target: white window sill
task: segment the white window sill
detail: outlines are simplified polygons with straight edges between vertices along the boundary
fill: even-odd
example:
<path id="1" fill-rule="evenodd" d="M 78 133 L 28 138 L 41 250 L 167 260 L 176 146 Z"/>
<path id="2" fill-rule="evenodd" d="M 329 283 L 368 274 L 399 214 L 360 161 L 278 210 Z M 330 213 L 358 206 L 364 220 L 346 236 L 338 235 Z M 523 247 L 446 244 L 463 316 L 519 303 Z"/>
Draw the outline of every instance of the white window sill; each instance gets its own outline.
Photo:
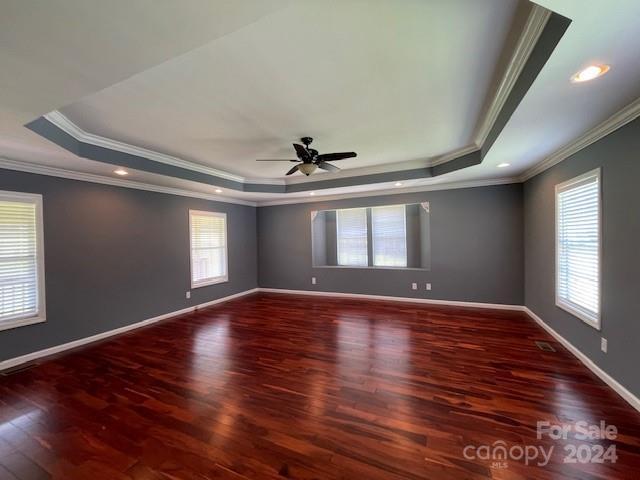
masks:
<path id="1" fill-rule="evenodd" d="M 431 268 L 414 267 L 392 266 L 371 266 L 331 265 L 313 265 L 312 268 L 317 269 L 325 268 L 328 269 L 362 269 L 373 270 L 377 269 L 382 270 L 406 270 L 425 271 L 429 271 Z"/>
<path id="2" fill-rule="evenodd" d="M 32 316 L 34 317 L 19 318 L 10 320 L 0 321 L 0 331 L 7 330 L 24 326 L 42 323 L 46 321 L 46 317 L 42 316 Z"/>
<path id="3" fill-rule="evenodd" d="M 600 320 L 586 314 L 582 311 L 571 304 L 560 299 L 556 299 L 556 306 L 564 310 L 574 316 L 578 318 L 588 325 L 599 331 L 601 329 Z"/>
<path id="4" fill-rule="evenodd" d="M 191 289 L 193 289 L 207 286 L 221 283 L 225 283 L 228 282 L 228 276 L 223 276 L 225 277 L 219 277 L 211 279 L 205 280 L 195 283 L 191 282 Z"/>

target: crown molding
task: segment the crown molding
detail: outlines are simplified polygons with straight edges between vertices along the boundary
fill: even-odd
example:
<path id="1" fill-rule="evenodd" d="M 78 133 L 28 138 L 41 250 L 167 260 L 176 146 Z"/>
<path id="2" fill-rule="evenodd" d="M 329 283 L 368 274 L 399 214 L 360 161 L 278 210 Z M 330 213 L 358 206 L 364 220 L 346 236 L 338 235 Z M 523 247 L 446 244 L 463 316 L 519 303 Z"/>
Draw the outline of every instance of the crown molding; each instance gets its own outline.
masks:
<path id="1" fill-rule="evenodd" d="M 315 174 L 309 177 L 295 177 L 285 179 L 286 185 L 307 183 L 327 179 L 350 178 L 373 174 L 397 172 L 421 168 L 428 168 L 445 163 L 478 150 L 477 145 L 473 144 L 449 152 L 445 154 L 428 158 L 385 164 L 374 165 L 355 169 L 342 170 L 335 173 L 325 173 Z"/>
<path id="2" fill-rule="evenodd" d="M 273 185 L 287 185 L 287 181 L 283 179 L 267 178 L 261 178 L 245 177 L 242 183 L 249 184 Z"/>
<path id="3" fill-rule="evenodd" d="M 258 206 L 255 202 L 209 194 L 194 192 L 187 190 L 169 187 L 159 186 L 145 183 L 113 178 L 92 174 L 79 172 L 53 167 L 12 160 L 4 157 L 0 157 L 0 169 L 5 169 L 75 180 L 114 186 L 155 192 L 220 202 L 252 206 Z"/>
<path id="4" fill-rule="evenodd" d="M 443 164 L 455 159 L 461 157 L 478 150 L 479 148 L 478 144 L 473 143 L 473 144 L 454 150 L 448 153 L 434 158 L 429 162 L 427 166 L 431 167 Z"/>
<path id="5" fill-rule="evenodd" d="M 251 178 L 236 175 L 220 170 L 208 167 L 158 152 L 97 135 L 85 131 L 60 112 L 55 110 L 42 116 L 48 121 L 80 142 L 145 158 L 162 163 L 246 184 L 279 185 L 285 185 L 295 183 L 304 183 L 318 180 L 305 177 L 285 179 Z M 399 171 L 409 169 L 418 168 L 416 161 L 410 161 L 360 168 L 352 170 L 343 170 L 342 178 L 356 177 L 373 173 L 383 173 Z M 426 159 L 421 167 L 427 168 L 445 163 L 479 149 L 476 143 L 450 151 L 445 154 L 430 159 Z"/>
<path id="6" fill-rule="evenodd" d="M 103 184 L 208 200 L 252 206 L 268 206 L 338 200 L 342 199 L 423 192 L 427 191 L 448 190 L 518 183 L 522 183 L 601 139 L 640 116 L 640 97 L 633 102 L 617 112 L 606 120 L 540 162 L 518 177 L 434 184 L 398 189 L 371 190 L 363 192 L 307 197 L 287 198 L 254 202 L 185 190 L 114 178 L 12 160 L 0 156 L 0 168 Z M 471 146 L 466 148 L 473 150 Z"/>
<path id="7" fill-rule="evenodd" d="M 79 127 L 59 111 L 55 110 L 42 116 L 47 120 L 77 140 L 84 143 L 145 158 L 162 163 L 210 175 L 242 183 L 284 184 L 283 180 L 259 179 L 261 180 L 251 179 L 250 181 L 244 177 L 213 168 L 201 165 L 155 151 L 122 142 L 90 133 L 85 131 Z"/>
<path id="8" fill-rule="evenodd" d="M 354 198 L 363 198 L 375 196 L 395 195 L 422 192 L 480 187 L 520 183 L 519 179 L 515 177 L 508 177 L 508 178 L 468 181 L 453 182 L 427 185 L 403 188 L 398 188 L 360 192 L 328 195 L 308 197 L 287 198 L 275 200 L 257 201 L 257 207 L 273 206 L 291 204 L 323 202 Z"/>
<path id="9" fill-rule="evenodd" d="M 324 180 L 344 178 L 352 178 L 366 175 L 396 172 L 421 168 L 428 168 L 430 165 L 426 159 L 420 160 L 413 160 L 394 163 L 382 164 L 361 167 L 341 170 L 337 172 L 317 171 L 308 177 L 304 176 L 293 176 L 285 179 L 285 185 L 293 185 L 316 182 Z"/>
<path id="10" fill-rule="evenodd" d="M 601 139 L 640 116 L 640 97 L 633 102 L 617 112 L 607 119 L 570 143 L 561 148 L 526 171 L 520 176 L 520 181 L 523 182 L 551 167 L 555 165 Z"/>
<path id="11" fill-rule="evenodd" d="M 474 136 L 476 145 L 482 145 L 485 141 L 500 112 L 504 105 L 538 40 L 551 16 L 551 11 L 534 3 L 528 17 L 522 33 L 519 37 L 512 55 L 506 67 L 505 73 L 501 79 L 483 118 Z"/>
<path id="12" fill-rule="evenodd" d="M 80 181 L 141 190 L 213 201 L 251 206 L 255 207 L 340 200 L 350 198 L 362 198 L 376 196 L 414 193 L 428 191 L 447 190 L 509 184 L 521 182 L 518 178 L 508 178 L 484 180 L 445 183 L 405 188 L 399 188 L 340 194 L 317 196 L 310 198 L 305 197 L 287 198 L 254 202 L 245 200 L 201 193 L 177 188 L 168 187 L 80 172 L 54 167 L 13 160 L 5 157 L 0 157 L 0 169 L 12 170 Z"/>

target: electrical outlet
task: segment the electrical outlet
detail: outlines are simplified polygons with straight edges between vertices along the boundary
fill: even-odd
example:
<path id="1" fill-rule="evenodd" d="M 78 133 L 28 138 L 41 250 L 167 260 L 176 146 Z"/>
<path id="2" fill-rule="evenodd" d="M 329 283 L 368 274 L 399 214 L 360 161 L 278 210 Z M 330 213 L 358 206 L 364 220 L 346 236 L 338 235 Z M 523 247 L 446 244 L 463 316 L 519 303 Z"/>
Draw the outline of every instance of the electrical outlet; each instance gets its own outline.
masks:
<path id="1" fill-rule="evenodd" d="M 189 299 L 191 298 L 191 293 L 192 292 L 188 291 L 186 293 L 186 298 Z"/>
<path id="2" fill-rule="evenodd" d="M 431 289 L 431 283 L 426 283 L 426 290 L 430 291 Z"/>
<path id="3" fill-rule="evenodd" d="M 412 290 L 417 290 L 417 283 L 412 283 Z"/>
<path id="4" fill-rule="evenodd" d="M 601 338 L 601 348 L 602 352 L 607 353 L 608 343 L 606 338 L 602 337 Z"/>
<path id="5" fill-rule="evenodd" d="M 314 286 L 317 282 L 316 279 L 316 278 L 317 277 L 312 277 L 311 282 Z"/>

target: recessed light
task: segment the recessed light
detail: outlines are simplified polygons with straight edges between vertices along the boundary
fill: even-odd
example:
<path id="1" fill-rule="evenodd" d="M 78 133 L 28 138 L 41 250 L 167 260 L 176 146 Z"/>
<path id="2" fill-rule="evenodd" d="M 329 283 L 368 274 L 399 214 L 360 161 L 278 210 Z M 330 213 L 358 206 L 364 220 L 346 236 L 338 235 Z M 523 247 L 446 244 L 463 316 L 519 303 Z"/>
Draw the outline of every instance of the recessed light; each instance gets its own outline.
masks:
<path id="1" fill-rule="evenodd" d="M 403 185 L 401 182 L 396 182 L 395 185 L 397 187 L 399 187 Z"/>
<path id="2" fill-rule="evenodd" d="M 497 167 L 500 168 L 505 168 L 510 166 L 510 163 L 503 162 L 503 163 L 498 164 Z"/>
<path id="3" fill-rule="evenodd" d="M 222 193 L 222 190 L 218 188 L 219 189 L 215 189 L 215 193 L 219 193 L 218 194 Z"/>
<path id="4" fill-rule="evenodd" d="M 571 77 L 571 81 L 574 83 L 579 83 L 589 81 L 601 76 L 608 72 L 610 69 L 610 65 L 591 65 L 583 69 L 578 72 Z"/>
<path id="5" fill-rule="evenodd" d="M 128 171 L 125 170 L 121 168 L 114 170 L 114 173 L 121 176 L 125 176 L 128 175 Z"/>
<path id="6" fill-rule="evenodd" d="M 315 195 L 315 191 L 314 193 L 313 191 L 309 193 L 310 196 L 314 196 Z"/>

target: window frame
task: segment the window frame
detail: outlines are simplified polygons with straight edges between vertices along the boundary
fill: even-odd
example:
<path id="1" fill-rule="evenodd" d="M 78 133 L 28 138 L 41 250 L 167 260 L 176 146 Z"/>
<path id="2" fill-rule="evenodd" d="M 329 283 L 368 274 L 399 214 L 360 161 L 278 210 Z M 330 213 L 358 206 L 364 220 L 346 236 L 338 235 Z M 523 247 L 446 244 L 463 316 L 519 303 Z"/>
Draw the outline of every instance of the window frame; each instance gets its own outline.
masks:
<path id="1" fill-rule="evenodd" d="M 371 224 L 372 253 L 371 264 L 370 266 L 374 268 L 384 268 L 407 269 L 408 265 L 407 230 L 407 221 L 406 204 L 394 204 L 392 205 L 382 205 L 369 207 L 369 214 L 371 218 L 370 224 Z M 373 211 L 377 208 L 388 208 L 390 207 L 402 207 L 403 213 L 403 227 L 405 250 L 404 261 L 404 265 L 377 265 L 375 257 L 375 235 L 373 219 Z"/>
<path id="2" fill-rule="evenodd" d="M 601 330 L 602 318 L 602 254 L 603 250 L 602 237 L 602 181 L 601 168 L 596 168 L 564 182 L 555 185 L 555 194 L 554 198 L 555 204 L 555 236 L 554 240 L 555 254 L 555 276 L 554 280 L 556 306 L 562 309 L 583 321 L 583 322 L 597 330 Z M 598 309 L 597 316 L 590 315 L 576 305 L 560 296 L 559 289 L 560 259 L 559 236 L 559 195 L 564 192 L 581 185 L 594 178 L 597 179 L 598 187 L 597 197 L 598 207 L 598 220 L 597 224 L 598 232 L 598 246 L 597 251 L 598 257 L 597 261 L 598 269 Z"/>
<path id="3" fill-rule="evenodd" d="M 41 194 L 26 193 L 11 191 L 4 191 L 0 190 L 0 201 L 28 203 L 35 205 L 36 252 L 36 311 L 35 315 L 30 314 L 28 315 L 18 316 L 0 321 L 0 331 L 46 322 L 46 296 L 45 267 L 44 260 L 45 256 L 44 249 L 43 210 L 43 198 Z"/>
<path id="4" fill-rule="evenodd" d="M 228 247 L 228 227 L 227 214 L 223 212 L 206 211 L 189 209 L 189 255 L 190 281 L 191 289 L 194 289 L 217 284 L 228 282 L 229 276 Z M 212 277 L 201 281 L 194 282 L 193 271 L 193 215 L 200 216 L 208 216 L 224 219 L 224 263 L 225 261 L 224 275 L 216 277 Z"/>

